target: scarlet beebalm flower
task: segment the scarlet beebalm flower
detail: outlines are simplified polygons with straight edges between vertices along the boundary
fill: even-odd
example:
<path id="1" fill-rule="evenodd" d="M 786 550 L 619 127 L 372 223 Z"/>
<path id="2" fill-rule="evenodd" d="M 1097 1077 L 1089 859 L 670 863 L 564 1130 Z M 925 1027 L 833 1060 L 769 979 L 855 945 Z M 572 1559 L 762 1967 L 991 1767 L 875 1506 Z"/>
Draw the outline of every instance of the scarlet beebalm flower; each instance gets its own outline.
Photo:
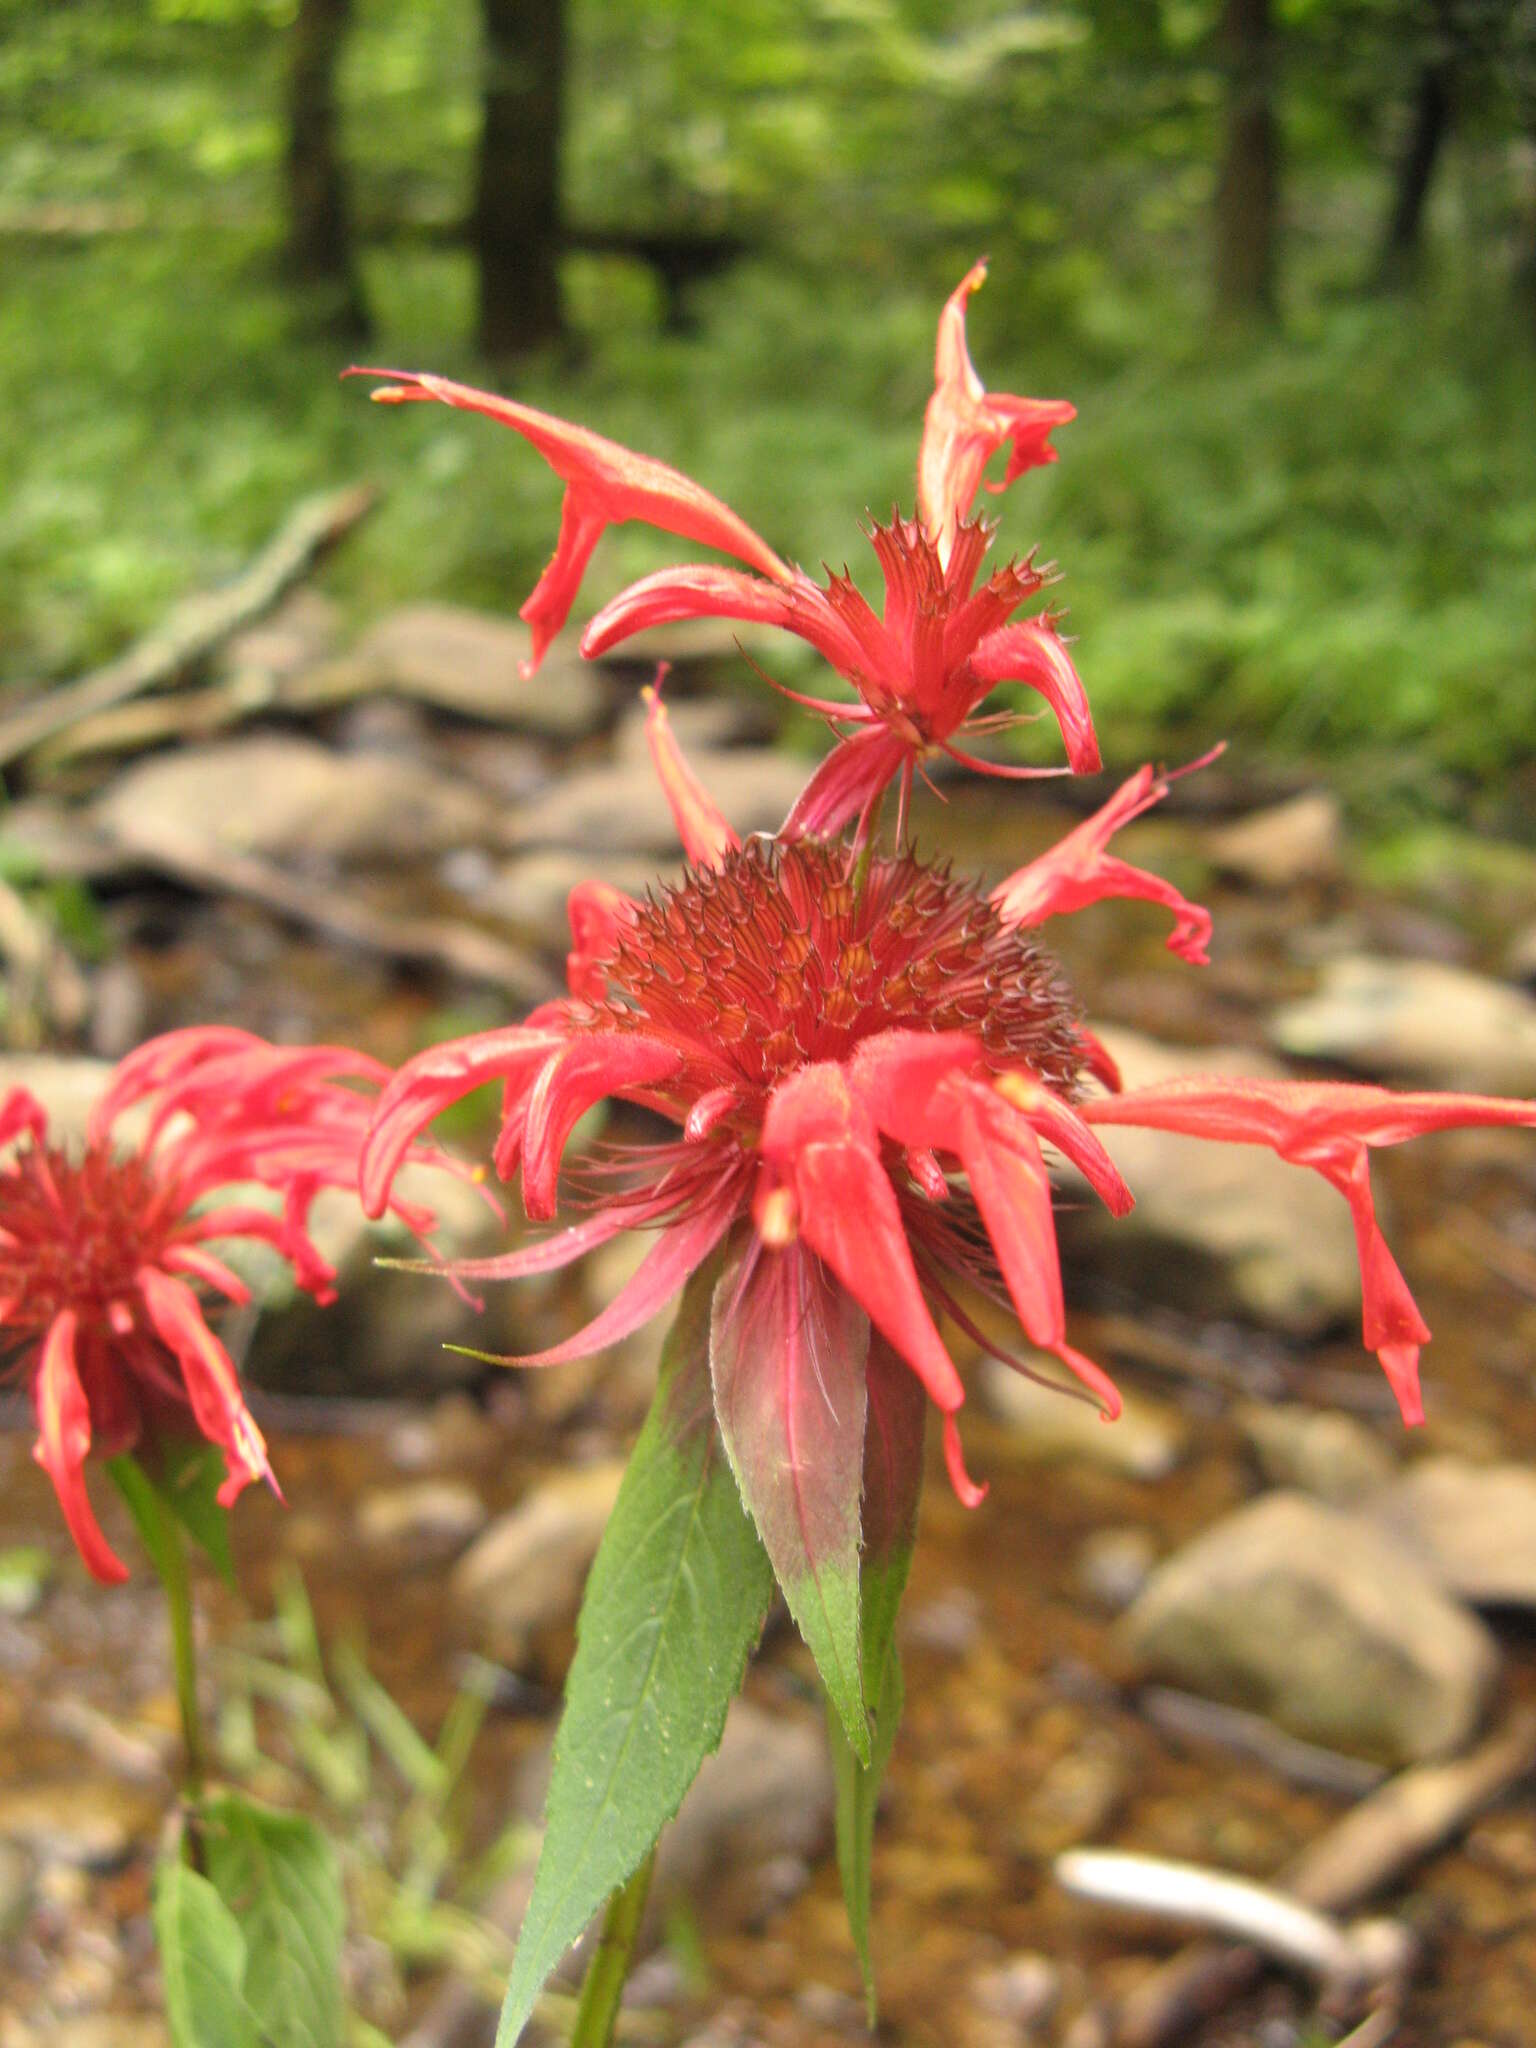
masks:
<path id="1" fill-rule="evenodd" d="M 607 524 L 634 519 L 732 555 L 753 573 L 701 564 L 663 570 L 626 588 L 599 613 L 582 636 L 581 652 L 594 657 L 645 628 L 691 617 L 722 617 L 782 627 L 813 645 L 856 690 L 858 702 L 796 698 L 850 729 L 807 787 L 786 824 L 786 836 L 836 833 L 900 777 L 904 796 L 922 759 L 937 752 L 989 773 L 1024 777 L 1050 771 L 980 761 L 956 743 L 966 733 L 994 732 L 1014 722 L 1012 715 L 973 716 L 998 683 L 1018 681 L 1039 692 L 1059 721 L 1071 770 L 1093 773 L 1101 764 L 1086 694 L 1061 637 L 1048 616 L 1008 623 L 1047 579 L 1032 561 L 1010 562 L 976 587 L 992 531 L 968 516 L 990 458 L 1009 448 L 1000 491 L 1030 468 L 1056 459 L 1049 434 L 1075 416 L 1071 404 L 986 393 L 971 363 L 965 339 L 965 302 L 986 275 L 977 263 L 949 299 L 940 318 L 933 393 L 927 409 L 917 464 L 917 517 L 869 530 L 886 585 L 883 612 L 878 617 L 845 573 L 822 586 L 788 563 L 722 502 L 666 465 L 524 405 L 426 374 L 362 371 L 391 380 L 371 395 L 384 404 L 433 400 L 490 416 L 530 440 L 568 486 L 556 554 L 521 613 L 533 633 L 532 673 L 569 611 L 594 546 Z"/>
<path id="2" fill-rule="evenodd" d="M 447 1043 L 407 1064 L 385 1090 L 363 1154 L 363 1206 L 379 1214 L 408 1146 L 439 1111 L 492 1078 L 506 1086 L 495 1166 L 504 1179 L 519 1171 L 529 1219 L 554 1218 L 566 1143 L 583 1114 L 610 1096 L 659 1112 L 679 1133 L 671 1142 L 595 1151 L 565 1173 L 566 1193 L 589 1212 L 570 1226 L 503 1256 L 455 1266 L 464 1280 L 512 1279 L 564 1266 L 627 1228 L 654 1229 L 657 1240 L 632 1278 L 586 1327 L 556 1346 L 506 1363 L 550 1366 L 615 1344 L 660 1310 L 728 1237 L 736 1249 L 716 1295 L 711 1355 L 729 1360 L 764 1344 L 780 1364 L 782 1401 L 805 1400 L 814 1360 L 865 1316 L 944 1413 L 946 1462 L 962 1500 L 981 1498 L 963 1467 L 956 1421 L 964 1390 L 934 1317 L 942 1312 L 983 1343 L 961 1296 L 969 1286 L 1011 1305 L 1030 1344 L 1066 1364 L 1112 1418 L 1121 1403 L 1107 1375 L 1067 1341 L 1047 1154 L 1068 1158 L 1116 1215 L 1133 1199 L 1096 1131 L 1121 1123 L 1259 1145 L 1324 1174 L 1351 1204 L 1364 1282 L 1364 1329 L 1410 1422 L 1422 1419 L 1416 1364 L 1429 1333 L 1376 1226 L 1367 1150 L 1454 1125 L 1536 1124 L 1532 1103 L 1322 1083 L 1199 1077 L 1128 1093 L 1028 926 L 1113 895 L 1154 899 L 1174 913 L 1173 949 L 1200 961 L 1211 919 L 1164 882 L 1107 854 L 1111 833 L 1167 791 L 1146 769 L 1055 848 L 990 891 L 907 854 L 869 857 L 862 877 L 849 847 L 803 839 L 737 839 L 682 758 L 654 693 L 647 731 L 691 863 L 683 882 L 638 902 L 597 884 L 573 892 L 569 996 L 543 1005 L 524 1024 Z"/>
<path id="3" fill-rule="evenodd" d="M 128 1575 L 98 1526 L 85 1485 L 86 1458 L 202 1438 L 223 1450 L 227 1474 L 217 1497 L 227 1506 L 252 1479 L 273 1479 L 265 1442 L 244 1401 L 232 1360 L 205 1318 L 208 1295 L 243 1304 L 250 1289 L 210 1247 L 219 1241 L 258 1240 L 276 1249 L 300 1286 L 321 1300 L 331 1299 L 335 1274 L 308 1234 L 310 1205 L 323 1187 L 355 1188 L 359 1144 L 387 1069 L 357 1053 L 334 1047 L 284 1049 L 233 1028 L 193 1028 L 150 1040 L 117 1066 L 90 1118 L 82 1147 L 51 1142 L 43 1107 L 24 1089 L 0 1096 L 0 1357 L 29 1381 L 39 1432 L 34 1454 L 51 1479 L 72 1536 L 89 1570 L 103 1582 Z M 392 1197 L 390 1210 L 420 1236 L 434 1224 L 427 1208 Z M 281 1197 L 274 1211 L 253 1200 L 253 1184 Z M 143 1129 L 126 1138 L 121 1120 L 137 1109 Z"/>

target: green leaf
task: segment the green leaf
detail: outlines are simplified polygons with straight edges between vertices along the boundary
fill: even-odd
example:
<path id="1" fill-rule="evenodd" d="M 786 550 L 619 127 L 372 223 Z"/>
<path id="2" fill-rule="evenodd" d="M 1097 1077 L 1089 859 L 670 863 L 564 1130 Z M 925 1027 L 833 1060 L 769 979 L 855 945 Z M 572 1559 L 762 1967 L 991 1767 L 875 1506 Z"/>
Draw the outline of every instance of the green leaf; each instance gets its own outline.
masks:
<path id="1" fill-rule="evenodd" d="M 212 1884 L 173 1855 L 160 1863 L 154 1883 L 153 1918 L 161 1965 L 164 2001 L 173 2048 L 261 2048 L 257 2020 L 243 1994 L 247 1961 L 247 1945 L 239 1924 Z"/>
<path id="2" fill-rule="evenodd" d="M 835 1815 L 837 1857 L 852 1936 L 863 1977 L 870 2028 L 877 2022 L 876 1992 L 869 1938 L 874 1827 L 882 1778 L 894 1744 L 905 1701 L 894 1627 L 910 1564 L 921 1488 L 926 1398 L 921 1383 L 878 1332 L 871 1342 L 867 1368 L 868 1419 L 864 1447 L 864 1548 L 860 1584 L 863 1663 L 873 1722 L 867 1765 L 854 1753 L 829 1702 L 828 1717 L 836 1792 Z"/>
<path id="3" fill-rule="evenodd" d="M 339 1870 L 330 1842 L 311 1819 L 266 1808 L 232 1792 L 207 1798 L 198 1809 L 199 1840 L 209 1880 L 237 1922 L 248 1948 L 244 1988 L 264 2040 L 288 2048 L 341 2048 L 344 2020 L 340 1969 L 345 1910 Z"/>
<path id="4" fill-rule="evenodd" d="M 772 1594 L 772 1571 L 734 1483 L 713 1428 L 707 1358 L 710 1297 L 718 1264 L 712 1260 L 689 1284 L 664 1353 L 660 1381 L 588 1580 L 553 1763 L 545 1838 L 496 2039 L 498 2048 L 516 2043 L 550 1971 L 608 1897 L 639 1865 L 718 1739 Z"/>
<path id="5" fill-rule="evenodd" d="M 161 1580 L 182 1569 L 174 1526 L 168 1526 L 168 1517 L 174 1517 L 207 1554 L 227 1584 L 234 1586 L 234 1572 L 228 1533 L 228 1513 L 214 1498 L 223 1475 L 223 1456 L 213 1445 L 190 1443 L 164 1446 L 159 1474 L 152 1474 L 135 1454 L 125 1454 L 108 1461 L 107 1470 L 127 1504 L 138 1534 Z"/>
<path id="6" fill-rule="evenodd" d="M 866 1408 L 865 1365 L 870 1343 L 869 1318 L 801 1244 L 771 1252 L 754 1235 L 729 1258 L 713 1295 L 709 1361 L 720 1433 L 736 1479 L 790 1608 L 856 1755 L 867 1765 L 870 1752 L 861 1664 L 859 1567 L 860 1515 Z"/>
<path id="7" fill-rule="evenodd" d="M 166 1445 L 163 1454 L 163 1470 L 159 1477 L 159 1490 L 196 1544 L 208 1556 L 224 1583 L 233 1589 L 236 1583 L 229 1533 L 229 1511 L 217 1501 L 217 1492 L 226 1475 L 224 1455 L 213 1443 L 189 1442 Z"/>

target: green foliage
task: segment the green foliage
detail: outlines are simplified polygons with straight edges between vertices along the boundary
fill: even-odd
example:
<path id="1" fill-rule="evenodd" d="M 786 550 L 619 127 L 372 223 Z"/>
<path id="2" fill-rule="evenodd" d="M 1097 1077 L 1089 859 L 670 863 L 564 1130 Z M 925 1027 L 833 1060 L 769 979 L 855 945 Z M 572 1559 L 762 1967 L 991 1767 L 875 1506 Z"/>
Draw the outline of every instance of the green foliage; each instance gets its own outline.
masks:
<path id="1" fill-rule="evenodd" d="M 153 1920 L 161 1968 L 165 2007 L 173 2048 L 259 2048 L 261 2037 L 255 2015 L 243 1992 L 249 1951 L 240 1924 L 211 1882 L 191 1869 L 177 1853 L 161 1861 L 154 1881 Z"/>
<path id="2" fill-rule="evenodd" d="M 209 1882 L 237 1923 L 247 1949 L 242 1986 L 261 2038 L 291 2048 L 340 2048 L 344 2016 L 340 1970 L 345 1907 L 335 1853 L 316 1823 L 304 1816 L 277 1812 L 230 1791 L 204 1799 L 197 1812 L 199 1843 Z M 226 1966 L 231 1952 L 226 1930 L 204 1919 L 201 1931 L 217 1935 L 217 1955 Z"/>
<path id="3" fill-rule="evenodd" d="M 219 1505 L 215 1496 L 223 1475 L 222 1453 L 206 1443 L 167 1445 L 159 1471 L 153 1476 L 134 1454 L 126 1454 L 109 1461 L 107 1469 L 129 1509 L 137 1532 L 160 1578 L 168 1583 L 183 1570 L 176 1524 L 180 1524 L 205 1553 L 228 1585 L 235 1584 L 228 1532 L 228 1511 Z"/>
<path id="4" fill-rule="evenodd" d="M 554 1755 L 544 1843 L 499 2026 L 497 2048 L 509 2048 L 521 2035 L 546 1977 L 603 1903 L 638 1867 L 719 1737 L 772 1594 L 772 1573 L 719 1446 L 711 1414 L 708 1357 L 709 1303 L 718 1265 L 713 1261 L 690 1282 L 664 1353 L 660 1381 L 587 1583 Z"/>

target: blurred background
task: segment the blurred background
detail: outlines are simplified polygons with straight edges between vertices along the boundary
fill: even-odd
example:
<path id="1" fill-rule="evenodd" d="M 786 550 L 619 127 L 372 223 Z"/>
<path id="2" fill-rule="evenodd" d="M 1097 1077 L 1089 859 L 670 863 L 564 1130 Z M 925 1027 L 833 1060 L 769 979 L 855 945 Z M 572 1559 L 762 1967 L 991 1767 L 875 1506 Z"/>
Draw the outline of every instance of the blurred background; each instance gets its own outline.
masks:
<path id="1" fill-rule="evenodd" d="M 588 668 L 567 633 L 529 687 L 516 612 L 553 545 L 560 487 L 521 441 L 444 408 L 372 408 L 347 362 L 437 370 L 569 416 L 697 476 L 790 558 L 878 585 L 859 521 L 908 509 L 939 305 L 980 254 L 992 264 L 969 331 L 987 385 L 1077 403 L 1058 461 L 999 501 L 1000 548 L 1052 558 L 1108 765 L 1089 785 L 958 782 L 921 801 L 918 838 L 996 876 L 1046 847 L 1140 763 L 1231 747 L 1123 845 L 1216 911 L 1212 966 L 1170 961 L 1159 912 L 1111 903 L 1048 934 L 1131 1079 L 1216 1066 L 1536 1094 L 1536 13 L 1529 0 L 565 0 L 0 0 L 0 1069 L 77 1127 L 110 1059 L 170 1025 L 227 1019 L 285 1040 L 345 1039 L 395 1062 L 443 1036 L 504 1022 L 559 985 L 569 887 L 595 874 L 636 892 L 678 859 L 635 709 L 658 655 L 682 743 L 739 830 L 774 827 L 824 735 L 752 674 L 808 681 L 799 643 L 697 623 Z M 1411 1445 L 1365 1352 L 1347 1214 L 1330 1190 L 1264 1156 L 1139 1138 L 1122 1159 L 1139 1207 L 1110 1233 L 1065 1189 L 1060 1222 L 1075 1340 L 1114 1370 L 1129 1399 L 1114 1431 L 969 1353 L 968 1453 L 993 1493 L 967 1516 L 932 1475 L 903 1638 L 909 1700 L 876 1849 L 874 1944 L 889 2042 L 944 2047 L 1536 2043 L 1531 1774 L 1536 1758 L 1536 1160 L 1522 1134 L 1462 1133 L 1379 1161 L 1378 1199 L 1431 1326 L 1429 1429 Z M 579 1589 L 655 1376 L 657 1329 L 590 1363 L 518 1378 L 443 1347 L 528 1351 L 613 1295 L 637 1247 L 493 1297 L 477 1318 L 432 1280 L 371 1267 L 378 1246 L 341 1202 L 326 1241 L 348 1279 L 334 1311 L 280 1296 L 227 1323 L 289 1502 L 243 1498 L 233 1522 L 244 1597 L 200 1582 L 221 1773 L 326 1818 L 346 1851 L 352 2048 L 483 2048 L 522 1905 Z M 14 1388 L 0 1410 L 0 2048 L 164 2048 L 147 1891 L 174 1762 L 165 1629 L 149 1575 L 104 1595 L 68 1549 Z M 865 2037 L 830 1843 L 830 1787 L 808 1663 L 780 1617 L 669 1852 L 627 2037 L 704 2048 L 811 2048 Z M 1204 2035 L 1166 1972 L 1179 1932 L 1068 1896 L 1053 1859 L 1097 1843 L 1293 1885 L 1332 1912 L 1390 1910 L 1411 1936 L 1412 1968 L 1360 1996 L 1334 1969 L 1217 1978 Z M 582 607 L 687 551 L 629 526 L 604 537 Z M 471 1252 L 501 1245 L 474 1201 L 446 1233 Z M 1370 1803 L 1390 1774 L 1430 1771 L 1412 1808 Z M 492 1101 L 444 1131 L 484 1155 Z"/>
<path id="2" fill-rule="evenodd" d="M 360 617 L 422 593 L 510 608 L 548 553 L 554 490 L 539 464 L 482 427 L 428 412 L 383 420 L 334 374 L 353 355 L 505 385 L 696 473 L 795 560 L 871 568 L 854 520 L 909 500 L 936 305 L 980 253 L 994 266 L 971 323 L 984 381 L 1078 403 L 1059 466 L 1007 505 L 1008 537 L 1054 558 L 1112 760 L 1218 732 L 1287 756 L 1317 756 L 1371 807 L 1519 820 L 1529 808 L 1536 715 L 1531 554 L 1536 535 L 1536 36 L 1528 0 L 985 0 L 959 8 L 916 0 L 600 5 L 504 0 L 149 0 L 140 5 L 6 1 L 0 63 L 1 682 L 76 673 L 244 558 L 302 492 L 364 473 L 389 485 L 388 504 L 337 569 L 334 591 Z M 626 533 L 607 542 L 589 593 L 594 604 L 669 545 Z"/>

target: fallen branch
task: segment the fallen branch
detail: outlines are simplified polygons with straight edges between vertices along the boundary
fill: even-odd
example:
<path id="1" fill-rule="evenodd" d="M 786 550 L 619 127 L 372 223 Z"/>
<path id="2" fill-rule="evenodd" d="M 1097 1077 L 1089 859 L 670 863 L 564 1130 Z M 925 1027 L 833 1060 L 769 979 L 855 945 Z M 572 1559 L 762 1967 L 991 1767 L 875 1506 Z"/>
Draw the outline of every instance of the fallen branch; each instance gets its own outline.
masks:
<path id="1" fill-rule="evenodd" d="M 266 612 L 375 506 L 379 494 L 372 485 L 356 485 L 302 502 L 252 563 L 226 587 L 185 600 L 163 624 L 112 662 L 73 683 L 50 688 L 0 721 L 0 769 L 81 721 L 153 688 L 170 685 L 205 659 L 222 642 Z"/>
<path id="2" fill-rule="evenodd" d="M 1416 1766 L 1400 1774 L 1362 1802 L 1286 1868 L 1277 1887 L 1300 1905 L 1326 1914 L 1353 1911 L 1467 1826 L 1480 1812 L 1536 1770 L 1536 1714 L 1520 1713 L 1470 1755 L 1448 1763 Z M 1194 2028 L 1250 1989 L 1264 1969 L 1264 1958 L 1257 1949 L 1206 1941 L 1187 1948 L 1147 1979 L 1122 2005 L 1111 2030 L 1116 2048 L 1165 2048 L 1187 2040 Z"/>
<path id="3" fill-rule="evenodd" d="M 222 891 L 254 902 L 293 923 L 401 963 L 431 965 L 467 980 L 489 983 L 518 1001 L 541 1000 L 550 993 L 550 975 L 525 953 L 488 932 L 472 926 L 381 911 L 308 878 L 300 879 L 254 856 L 212 848 L 206 841 L 179 834 L 158 821 L 143 819 L 116 844 L 121 853 L 198 892 Z"/>

